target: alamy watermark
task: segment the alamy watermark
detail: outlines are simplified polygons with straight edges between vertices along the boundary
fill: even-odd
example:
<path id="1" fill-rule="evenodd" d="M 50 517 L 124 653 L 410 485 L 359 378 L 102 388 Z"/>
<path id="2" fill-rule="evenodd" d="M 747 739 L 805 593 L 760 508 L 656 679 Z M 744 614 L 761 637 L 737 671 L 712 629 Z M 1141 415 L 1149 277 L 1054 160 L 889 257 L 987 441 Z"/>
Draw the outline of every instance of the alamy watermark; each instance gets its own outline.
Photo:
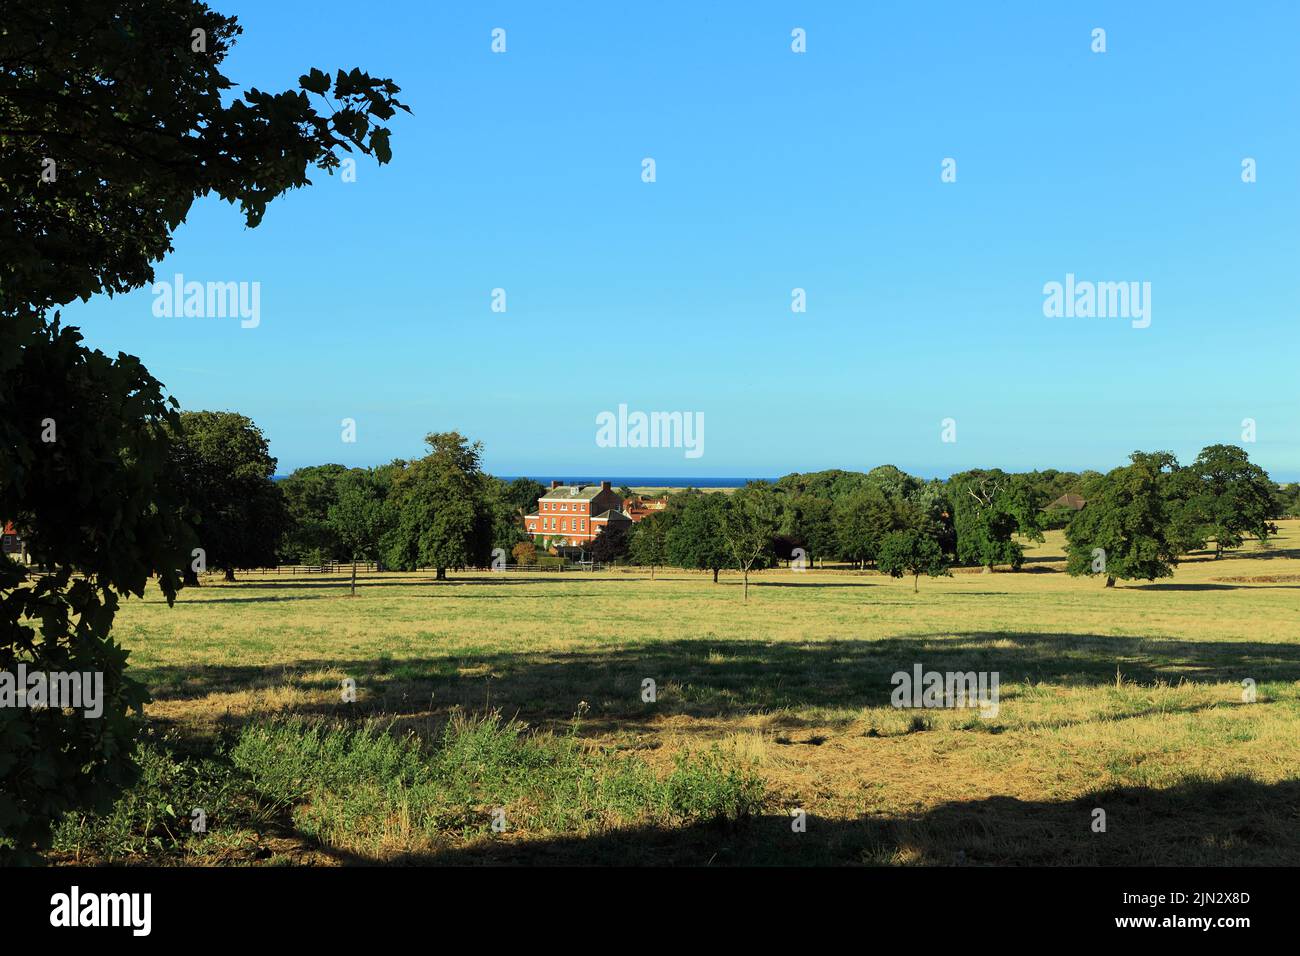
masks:
<path id="1" fill-rule="evenodd" d="M 627 404 L 619 404 L 617 413 L 602 410 L 596 417 L 596 446 L 603 448 L 683 448 L 687 459 L 701 458 L 704 452 L 704 412 L 629 412 Z"/>
<path id="2" fill-rule="evenodd" d="M 995 718 L 999 711 L 999 672 L 952 672 L 924 671 L 921 663 L 916 663 L 911 672 L 899 671 L 892 674 L 891 681 L 895 688 L 891 695 L 891 704 L 896 708 L 949 708 L 978 707 L 982 718 Z"/>
<path id="3" fill-rule="evenodd" d="M 15 672 L 0 671 L 0 707 L 39 709 L 45 708 L 82 710 L 85 717 L 93 719 L 102 716 L 104 700 L 104 676 L 102 672 L 28 671 L 26 664 L 19 663 Z"/>
<path id="4" fill-rule="evenodd" d="M 185 281 L 184 276 L 178 272 L 171 281 L 164 280 L 153 283 L 151 290 L 155 298 L 152 309 L 154 317 L 171 318 L 241 318 L 241 328 L 256 328 L 260 323 L 260 282 L 211 282 Z"/>
<path id="5" fill-rule="evenodd" d="M 1130 319 L 1133 328 L 1148 328 L 1151 323 L 1151 282 L 1078 281 L 1073 273 L 1066 273 L 1065 282 L 1049 281 L 1043 287 L 1043 315 L 1049 318 L 1113 318 Z"/>

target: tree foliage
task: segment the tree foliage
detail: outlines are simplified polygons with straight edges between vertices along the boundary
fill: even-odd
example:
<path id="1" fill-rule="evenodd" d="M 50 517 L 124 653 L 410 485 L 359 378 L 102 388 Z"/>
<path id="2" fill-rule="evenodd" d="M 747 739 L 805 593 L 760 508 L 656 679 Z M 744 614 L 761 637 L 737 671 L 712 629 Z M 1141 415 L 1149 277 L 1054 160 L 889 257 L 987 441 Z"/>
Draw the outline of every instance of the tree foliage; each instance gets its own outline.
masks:
<path id="1" fill-rule="evenodd" d="M 1032 541 L 1044 541 L 1042 508 L 1046 501 L 1034 486 L 1022 477 L 1009 475 L 999 469 L 967 471 L 951 478 L 956 538 L 956 557 L 961 564 L 983 566 L 990 569 L 996 565 L 1008 565 L 1018 570 L 1024 561 L 1023 547 L 1012 537 L 1017 533 Z"/>
<path id="2" fill-rule="evenodd" d="M 917 528 L 911 528 L 886 535 L 881 542 L 876 561 L 878 570 L 898 579 L 908 573 L 914 577 L 914 593 L 919 589 L 919 576 L 923 573 L 931 577 L 950 576 L 948 556 L 935 536 Z"/>
<path id="3" fill-rule="evenodd" d="M 734 558 L 723 536 L 723 517 L 728 503 L 723 494 L 694 492 L 675 496 L 668 511 L 658 513 L 668 525 L 666 536 L 666 562 L 681 568 L 712 571 L 715 583 L 720 570 L 735 566 Z"/>
<path id="4" fill-rule="evenodd" d="M 51 823 L 73 809 L 104 809 L 135 774 L 129 756 L 136 727 L 129 714 L 148 699 L 142 686 L 125 674 L 127 653 L 108 636 L 122 596 L 142 596 L 151 574 L 170 604 L 180 584 L 179 569 L 190 560 L 193 538 L 181 517 L 181 480 L 169 451 L 169 432 L 179 426 L 174 403 L 135 357 L 86 350 L 77 331 L 27 315 L 0 321 L 0 514 L 20 528 L 33 563 L 30 567 L 0 556 L 0 670 L 12 673 L 20 662 L 31 672 L 103 673 L 105 699 L 100 718 L 56 709 L 0 708 L 0 862 L 22 859 L 47 844 Z"/>
<path id="5" fill-rule="evenodd" d="M 743 574 L 743 599 L 747 601 L 749 574 L 756 567 L 761 567 L 772 555 L 772 542 L 780 527 L 779 499 L 772 486 L 764 482 L 751 482 L 731 495 L 721 515 L 722 539 L 725 543 L 735 565 Z"/>
<path id="6" fill-rule="evenodd" d="M 487 476 L 481 471 L 481 442 L 472 443 L 455 431 L 426 435 L 429 454 L 395 471 L 390 495 L 393 505 L 393 525 L 385 536 L 385 553 L 391 566 L 408 571 L 423 566 L 434 566 L 438 580 L 444 579 L 448 568 L 487 565 L 491 556 L 493 523 Z"/>
<path id="7" fill-rule="evenodd" d="M 235 568 L 264 567 L 278 563 L 278 547 L 288 523 L 283 496 L 273 479 L 277 463 L 261 430 L 246 416 L 231 412 L 194 411 L 180 413 L 180 428 L 174 436 L 172 453 L 180 473 L 187 504 L 187 516 L 196 530 L 208 570 L 222 570 L 228 580 L 233 580 Z"/>
<path id="8" fill-rule="evenodd" d="M 93 721 L 60 712 L 4 708 L 0 718 L 0 853 L 23 854 L 46 841 L 51 820 L 72 809 L 101 806 L 131 776 L 132 729 L 127 714 L 145 695 L 125 674 L 126 655 L 108 636 L 120 597 L 140 594 L 152 574 L 170 602 L 179 584 L 178 568 L 190 569 L 193 539 L 184 525 L 180 495 L 190 494 L 169 446 L 181 427 L 174 404 L 135 357 L 90 351 L 49 310 L 74 299 L 130 291 L 154 280 L 153 264 L 171 250 L 171 236 L 198 197 L 213 194 L 240 206 L 247 225 L 256 227 L 272 199 L 310 182 L 307 171 L 337 169 L 341 152 L 360 151 L 383 163 L 389 160 L 389 130 L 378 124 L 402 109 L 394 83 L 355 70 L 330 77 L 313 68 L 293 91 L 235 93 L 220 69 L 240 27 L 196 0 L 7 0 L 0 15 L 0 427 L 6 432 L 0 454 L 0 515 L 19 524 L 40 573 L 0 561 L 0 666 L 102 671 L 109 696 L 103 716 Z"/>
<path id="9" fill-rule="evenodd" d="M 197 198 L 211 194 L 238 205 L 249 228 L 259 225 L 270 202 L 286 191 L 310 184 L 310 170 L 332 171 L 340 166 L 340 153 L 357 151 L 385 164 L 390 158 L 389 129 L 381 124 L 403 109 L 395 83 L 355 69 L 330 76 L 315 68 L 300 77 L 297 89 L 274 93 L 253 88 L 237 95 L 221 68 L 241 30 L 236 18 L 221 15 L 197 0 L 55 0 L 7 0 L 0 35 L 0 265 L 0 308 L 53 306 L 100 292 L 125 292 L 154 281 L 153 264 L 172 250 L 171 235 Z"/>
<path id="10" fill-rule="evenodd" d="M 1118 579 L 1144 579 L 1149 581 L 1172 575 L 1179 553 L 1178 545 L 1171 535 L 1171 509 L 1166 495 L 1178 467 L 1173 455 L 1165 452 L 1149 453 L 1135 452 L 1130 456 L 1131 464 L 1114 469 L 1089 485 L 1087 506 L 1077 514 L 1066 530 L 1068 559 L 1067 570 L 1072 575 L 1103 575 L 1109 588 Z"/>
<path id="11" fill-rule="evenodd" d="M 1185 506 L 1189 512 L 1188 522 L 1194 522 L 1199 528 L 1198 538 L 1215 541 L 1215 558 L 1221 557 L 1223 550 L 1239 548 L 1248 534 L 1265 543 L 1278 527 L 1270 520 L 1277 510 L 1276 487 L 1263 468 L 1250 462 L 1247 453 L 1236 445 L 1216 444 L 1204 448 L 1190 467 L 1189 489 L 1185 496 Z"/>

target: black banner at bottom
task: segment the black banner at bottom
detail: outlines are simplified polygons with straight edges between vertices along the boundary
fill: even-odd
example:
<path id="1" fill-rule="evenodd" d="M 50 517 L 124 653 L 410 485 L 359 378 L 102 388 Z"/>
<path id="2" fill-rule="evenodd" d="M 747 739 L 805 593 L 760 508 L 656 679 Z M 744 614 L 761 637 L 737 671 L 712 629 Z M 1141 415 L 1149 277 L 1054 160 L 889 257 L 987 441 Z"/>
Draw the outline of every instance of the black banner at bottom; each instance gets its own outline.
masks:
<path id="1" fill-rule="evenodd" d="M 840 928 L 872 940 L 916 940 L 933 933 L 935 942 L 953 942 L 983 931 L 1047 930 L 1067 939 L 1107 937 L 1186 938 L 1193 934 L 1225 944 L 1283 931 L 1295 918 L 1286 887 L 1295 883 L 1296 869 L 1102 869 L 1070 868 L 812 869 L 422 868 L 418 867 L 117 869 L 50 868 L 0 871 L 8 941 L 77 935 L 81 944 L 100 938 L 106 943 L 186 942 L 212 937 L 330 943 L 376 942 L 376 930 L 481 934 L 495 943 L 570 935 L 590 942 L 593 929 L 633 934 L 664 929 L 688 913 L 704 938 L 763 939 L 775 922 L 823 933 Z"/>

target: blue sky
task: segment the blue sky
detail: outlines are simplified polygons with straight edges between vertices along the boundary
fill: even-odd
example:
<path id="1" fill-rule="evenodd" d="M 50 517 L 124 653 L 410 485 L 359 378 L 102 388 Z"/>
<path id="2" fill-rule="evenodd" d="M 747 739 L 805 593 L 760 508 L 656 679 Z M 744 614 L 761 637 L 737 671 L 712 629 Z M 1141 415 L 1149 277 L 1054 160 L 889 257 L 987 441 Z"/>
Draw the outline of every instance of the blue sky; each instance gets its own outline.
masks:
<path id="1" fill-rule="evenodd" d="M 484 443 L 486 467 L 500 474 L 730 476 L 893 464 L 927 476 L 978 466 L 1109 469 L 1134 449 L 1170 448 L 1188 462 L 1205 443 L 1241 441 L 1243 418 L 1257 421 L 1251 455 L 1279 479 L 1300 479 L 1300 421 L 1293 373 L 1300 305 L 1300 89 L 1293 66 L 1300 5 L 1292 3 L 858 3 L 458 4 L 212 0 L 246 29 L 225 70 L 241 87 L 290 88 L 307 68 L 358 67 L 396 79 L 414 113 L 393 121 L 393 164 L 361 163 L 355 184 L 326 176 L 277 202 L 256 231 L 216 198 L 196 204 L 158 278 L 261 282 L 261 324 L 244 330 L 235 319 L 154 317 L 149 289 L 64 309 L 95 347 L 138 354 L 186 408 L 237 409 L 267 433 L 282 471 L 329 460 L 359 466 L 420 454 L 426 432 L 456 429 Z M 1087 280 L 1151 282 L 1151 327 L 1138 330 L 1123 318 L 1045 318 L 1042 287 L 1070 273 Z M 686 459 L 682 449 L 596 447 L 596 415 L 618 409 L 704 413 L 704 455 Z M 807 290 L 807 313 L 791 313 L 792 288 Z M 1241 182 L 1242 158 L 1257 160 L 1258 182 Z M 506 29 L 507 53 L 491 53 L 491 30 Z M 790 51 L 793 28 L 807 30 L 807 53 Z M 506 289 L 507 313 L 490 311 L 492 289 Z M 341 441 L 341 419 L 356 419 L 356 443 Z M 941 162 L 956 159 L 957 182 L 940 182 Z M 655 159 L 657 182 L 641 181 L 642 158 Z M 1095 27 L 1106 29 L 1106 53 L 1091 52 Z M 956 420 L 956 442 L 940 440 L 945 418 Z"/>

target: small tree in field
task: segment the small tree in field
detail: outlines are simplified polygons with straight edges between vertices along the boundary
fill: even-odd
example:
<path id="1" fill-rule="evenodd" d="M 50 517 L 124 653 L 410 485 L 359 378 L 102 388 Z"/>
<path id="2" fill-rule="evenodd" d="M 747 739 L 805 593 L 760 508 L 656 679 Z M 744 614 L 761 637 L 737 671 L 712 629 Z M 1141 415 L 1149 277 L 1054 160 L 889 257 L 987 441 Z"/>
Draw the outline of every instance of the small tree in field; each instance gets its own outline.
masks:
<path id="1" fill-rule="evenodd" d="M 877 566 L 881 572 L 898 579 L 909 573 L 914 577 L 914 593 L 919 590 L 919 576 L 923 573 L 932 577 L 951 576 L 949 560 L 936 538 L 922 530 L 909 529 L 887 534 L 881 542 L 876 560 Z"/>
<path id="2" fill-rule="evenodd" d="M 537 563 L 537 549 L 535 544 L 531 541 L 523 541 L 516 544 L 511 551 L 517 565 L 531 565 Z"/>
<path id="3" fill-rule="evenodd" d="M 754 482 L 735 492 L 728 501 L 721 517 L 722 536 L 736 565 L 743 573 L 743 600 L 747 602 L 748 582 L 749 574 L 759 560 L 770 552 L 773 537 L 779 532 L 780 522 L 779 503 L 771 486 L 765 483 Z"/>
<path id="4" fill-rule="evenodd" d="M 665 563 L 668 522 L 667 512 L 656 512 L 645 517 L 635 526 L 629 542 L 629 556 L 634 563 L 641 566 L 650 566 L 652 579 L 655 567 Z"/>
<path id="5" fill-rule="evenodd" d="M 329 525 L 351 558 L 352 568 L 350 593 L 355 596 L 357 563 L 360 558 L 377 560 L 380 554 L 381 540 L 389 525 L 389 513 L 385 505 L 383 490 L 372 473 L 362 470 L 354 470 L 343 477 L 337 484 L 337 500 L 328 510 Z"/>

